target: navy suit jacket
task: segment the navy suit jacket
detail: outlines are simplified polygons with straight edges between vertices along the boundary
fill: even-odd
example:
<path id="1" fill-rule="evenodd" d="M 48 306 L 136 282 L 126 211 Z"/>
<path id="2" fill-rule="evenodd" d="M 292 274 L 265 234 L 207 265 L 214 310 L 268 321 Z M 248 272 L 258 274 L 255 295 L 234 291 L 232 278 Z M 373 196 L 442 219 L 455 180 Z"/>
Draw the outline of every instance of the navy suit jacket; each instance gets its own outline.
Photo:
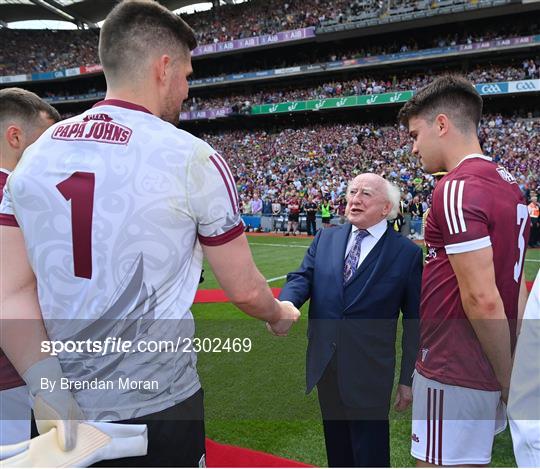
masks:
<path id="1" fill-rule="evenodd" d="M 358 408 L 388 406 L 394 381 L 396 332 L 400 309 L 403 315 L 402 360 L 401 364 L 400 383 L 410 386 L 419 344 L 419 312 L 421 277 L 423 265 L 421 248 L 389 227 L 348 282 L 343 284 L 343 273 L 345 253 L 352 225 L 347 223 L 338 227 L 320 230 L 311 244 L 299 269 L 287 275 L 287 282 L 280 295 L 280 299 L 290 301 L 299 309 L 309 298 L 308 346 L 306 360 L 306 393 L 310 392 L 319 381 L 332 357 L 336 353 L 337 376 L 340 395 L 346 405 Z"/>

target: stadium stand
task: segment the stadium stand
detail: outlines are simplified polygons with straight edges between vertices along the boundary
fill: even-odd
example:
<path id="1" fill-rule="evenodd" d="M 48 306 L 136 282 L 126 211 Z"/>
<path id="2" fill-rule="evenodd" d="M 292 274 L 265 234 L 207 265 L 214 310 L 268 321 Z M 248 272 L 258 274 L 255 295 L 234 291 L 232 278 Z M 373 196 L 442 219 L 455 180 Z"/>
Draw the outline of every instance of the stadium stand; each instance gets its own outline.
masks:
<path id="1" fill-rule="evenodd" d="M 0 62 L 0 75 L 14 75 L 25 73 L 43 72 L 68 68 L 76 66 L 94 64 L 99 62 L 97 51 L 98 37 L 97 33 L 91 30 L 65 31 L 0 29 L 0 40 L 2 44 L 2 58 Z"/>
<path id="2" fill-rule="evenodd" d="M 301 128 L 284 128 L 271 131 L 238 131 L 202 135 L 205 139 L 227 156 L 236 175 L 245 213 L 250 214 L 250 202 L 255 193 L 271 203 L 278 202 L 285 207 L 287 200 L 293 193 L 305 198 L 311 195 L 318 201 L 328 198 L 337 204 L 352 176 L 363 172 L 374 172 L 384 176 L 399 185 L 406 200 L 410 201 L 416 196 L 429 205 L 434 178 L 422 171 L 418 159 L 410 153 L 410 140 L 405 130 L 396 126 L 382 127 L 375 123 L 359 125 L 318 125 Z M 513 172 L 523 192 L 538 190 L 540 183 L 540 160 L 534 156 L 540 140 L 540 121 L 533 119 L 505 118 L 500 115 L 487 115 L 483 120 L 480 133 L 485 151 Z"/>
<path id="3" fill-rule="evenodd" d="M 402 191 L 403 233 L 415 239 L 422 236 L 422 221 L 412 204 L 421 204 L 423 213 L 430 207 L 435 178 L 423 172 L 418 158 L 411 154 L 411 142 L 406 130 L 395 122 L 402 101 L 388 99 L 381 105 L 364 101 L 343 109 L 334 103 L 326 108 L 284 109 L 280 104 L 305 100 L 329 100 L 352 96 L 371 97 L 391 92 L 407 94 L 425 85 L 435 76 L 448 71 L 459 72 L 483 87 L 484 115 L 478 132 L 483 150 L 513 173 L 528 202 L 540 191 L 540 109 L 538 97 L 540 93 L 540 3 L 521 0 L 249 0 L 236 6 L 232 1 L 211 10 L 183 16 L 196 32 L 200 47 L 195 51 L 189 99 L 185 103 L 179 126 L 209 142 L 227 160 L 234 175 L 247 230 L 285 231 L 289 199 L 299 197 L 303 206 L 309 197 L 317 204 L 330 200 L 334 224 L 344 221 L 346 183 L 361 172 L 375 172 L 396 183 Z M 6 27 L 0 2 L 0 87 L 19 86 L 35 92 L 55 105 L 65 119 L 81 112 L 104 98 L 105 82 L 97 57 L 98 31 L 90 28 L 70 31 L 18 30 Z M 284 460 L 256 459 L 208 440 L 208 466 L 234 466 L 283 466 Z M 502 435 L 496 457 L 493 465 L 512 466 L 509 435 Z M 313 448 L 298 445 L 303 452 L 297 459 L 325 465 L 324 458 L 312 461 Z M 214 420 L 208 435 L 223 442 L 233 425 L 217 433 Z M 406 447 L 396 450 L 409 456 L 408 427 L 397 427 Z M 100 11 L 116 2 L 82 0 L 85 5 Z M 297 439 L 315 440 L 310 421 L 310 430 L 302 435 L 294 424 L 293 446 Z M 281 40 L 283 31 L 300 31 L 306 35 Z M 413 464 L 412 460 L 394 458 L 395 466 Z M 274 438 L 280 446 L 288 436 L 285 432 Z M 190 2 L 160 1 L 164 4 L 185 4 Z M 257 431 L 265 428 L 262 421 L 257 423 Z M 90 18 L 97 23 L 105 15 Z M 305 231 L 302 212 L 300 228 Z M 270 424 L 278 428 L 274 416 Z M 260 224 L 265 217 L 271 224 Z"/>
<path id="4" fill-rule="evenodd" d="M 314 28 L 314 37 L 291 42 L 281 42 L 235 51 L 236 43 L 229 49 L 202 50 L 193 55 L 194 73 L 189 99 L 184 104 L 183 127 L 197 134 L 201 134 L 227 157 L 234 168 L 245 214 L 250 214 L 252 199 L 256 193 L 263 198 L 265 212 L 271 211 L 272 202 L 281 204 L 284 211 L 292 192 L 335 201 L 335 214 L 339 213 L 346 181 L 361 170 L 374 171 L 398 182 L 407 202 L 418 196 L 425 207 L 429 206 L 433 179 L 422 172 L 417 160 L 410 153 L 408 138 L 395 124 L 396 105 L 365 110 L 369 117 L 359 117 L 358 108 L 348 111 L 329 110 L 317 115 L 307 114 L 291 122 L 291 113 L 270 116 L 250 117 L 254 107 L 281 103 L 414 91 L 428 83 L 433 76 L 450 71 L 466 74 L 473 83 L 486 83 L 486 110 L 491 113 L 484 119 L 481 131 L 485 150 L 514 171 L 522 189 L 528 192 L 538 190 L 540 165 L 532 153 L 538 141 L 539 124 L 536 119 L 539 109 L 524 94 L 507 97 L 509 85 L 493 87 L 492 83 L 526 82 L 532 92 L 539 89 L 540 63 L 537 46 L 539 26 L 523 7 L 505 11 L 510 2 L 470 2 L 463 0 L 424 1 L 396 0 L 386 2 L 371 0 L 341 0 L 331 3 L 318 0 L 254 0 L 237 5 L 231 4 L 185 17 L 197 33 L 200 46 L 268 35 L 304 28 Z M 59 31 L 27 31 L 2 28 L 0 34 L 3 45 L 0 75 L 26 75 L 24 85 L 58 106 L 64 117 L 76 114 L 104 97 L 105 83 L 97 62 L 97 30 Z M 432 12 L 447 13 L 449 19 L 434 30 L 426 18 L 423 24 L 417 15 L 431 16 Z M 471 9 L 485 9 L 482 20 L 460 16 L 461 11 Z M 375 18 L 381 24 L 392 21 L 394 29 L 375 30 L 371 22 Z M 361 37 L 368 26 L 375 32 L 367 41 Z M 414 28 L 408 25 L 411 15 L 419 21 Z M 11 78 L 0 85 L 14 84 Z"/>
<path id="5" fill-rule="evenodd" d="M 465 4 L 464 0 L 450 0 L 446 2 L 412 2 L 402 1 L 390 2 L 383 7 L 383 3 L 372 0 L 339 1 L 330 3 L 317 0 L 283 2 L 279 0 L 265 2 L 256 0 L 238 5 L 224 5 L 215 12 L 213 10 L 183 16 L 197 33 L 200 44 L 222 42 L 236 39 L 277 33 L 281 31 L 329 24 L 333 21 L 343 22 L 345 18 L 353 18 L 360 10 L 385 14 L 389 12 L 404 12 L 403 8 L 428 9 L 435 11 L 448 3 Z M 0 66 L 0 76 L 41 72 L 99 63 L 97 51 L 98 33 L 95 29 L 74 31 L 52 30 L 17 30 L 6 28 L 0 30 L 0 39 L 3 45 Z M 406 37 L 393 37 L 388 40 L 380 40 L 361 48 L 354 42 L 347 46 L 332 47 L 332 40 L 328 52 L 327 47 L 302 50 L 299 59 L 297 54 L 288 54 L 281 56 L 279 66 L 291 66 L 316 62 L 343 60 L 359 57 L 463 44 L 469 44 L 531 34 L 538 29 L 534 22 L 528 21 L 509 22 L 494 18 L 482 23 L 473 29 L 457 31 L 450 29 L 445 33 L 410 30 Z M 237 73 L 268 68 L 267 58 L 263 57 L 249 68 L 235 69 Z M 211 75 L 202 75 L 199 70 L 194 70 L 195 76 L 217 76 L 233 69 L 230 60 L 226 65 L 226 70 L 217 72 L 213 63 Z M 245 66 L 244 60 L 239 65 Z"/>
<path id="6" fill-rule="evenodd" d="M 248 94 L 207 97 L 193 97 L 187 104 L 190 111 L 213 108 L 234 107 L 240 112 L 246 112 L 252 104 L 265 104 L 314 99 L 322 99 L 345 96 L 378 94 L 393 91 L 403 91 L 419 89 L 429 83 L 433 76 L 448 72 L 459 72 L 454 69 L 444 69 L 436 72 L 427 71 L 417 75 L 402 77 L 395 74 L 383 77 L 361 77 L 346 81 L 335 81 L 325 82 L 317 86 L 308 86 L 300 84 L 286 87 L 280 86 L 253 92 Z M 474 83 L 480 83 L 532 79 L 539 78 L 539 59 L 524 59 L 521 66 L 477 66 L 465 75 Z"/>

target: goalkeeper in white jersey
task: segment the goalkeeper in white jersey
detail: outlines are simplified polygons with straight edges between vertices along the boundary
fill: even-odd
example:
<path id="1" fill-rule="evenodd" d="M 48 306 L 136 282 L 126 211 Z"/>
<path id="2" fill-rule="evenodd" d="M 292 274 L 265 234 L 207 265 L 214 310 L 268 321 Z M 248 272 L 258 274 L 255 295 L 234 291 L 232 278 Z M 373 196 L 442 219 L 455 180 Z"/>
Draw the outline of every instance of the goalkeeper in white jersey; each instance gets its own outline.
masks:
<path id="1" fill-rule="evenodd" d="M 148 456 L 128 461 L 131 466 L 192 466 L 204 463 L 204 431 L 202 395 L 194 351 L 144 353 L 137 345 L 165 339 L 175 342 L 193 338 L 194 322 L 190 311 L 205 255 L 219 282 L 232 302 L 247 314 L 268 322 L 273 333 L 284 336 L 300 313 L 292 305 L 276 301 L 252 259 L 239 212 L 239 202 L 234 179 L 224 157 L 201 140 L 175 127 L 183 100 L 188 97 L 188 77 L 192 71 L 190 51 L 196 46 L 195 34 L 182 19 L 152 0 L 127 0 L 117 5 L 109 14 L 100 32 L 99 53 L 107 84 L 106 99 L 85 112 L 51 127 L 24 155 L 17 170 L 10 177 L 0 211 L 7 225 L 0 228 L 7 246 L 21 247 L 23 237 L 30 264 L 36 276 L 39 305 L 50 340 L 63 343 L 86 344 L 117 344 L 103 354 L 82 345 L 74 351 L 61 350 L 59 358 L 64 377 L 73 384 L 72 391 L 86 419 L 148 424 Z M 14 305 L 35 301 L 34 289 L 19 289 L 11 295 Z M 32 393 L 55 392 L 56 374 L 51 381 L 35 379 Z M 120 341 L 133 343 L 127 350 L 116 346 Z M 152 387 L 133 386 L 129 383 L 158 383 Z"/>

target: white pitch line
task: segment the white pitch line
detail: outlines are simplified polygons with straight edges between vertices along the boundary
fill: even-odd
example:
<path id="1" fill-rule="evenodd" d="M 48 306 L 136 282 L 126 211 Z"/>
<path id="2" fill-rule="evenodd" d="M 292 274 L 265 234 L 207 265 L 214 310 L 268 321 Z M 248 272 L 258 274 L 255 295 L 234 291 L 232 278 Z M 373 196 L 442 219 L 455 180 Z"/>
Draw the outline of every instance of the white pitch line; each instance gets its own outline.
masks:
<path id="1" fill-rule="evenodd" d="M 309 245 L 289 244 L 281 244 L 261 243 L 249 243 L 250 246 L 263 246 L 282 247 L 290 247 L 303 248 L 307 248 L 310 246 Z"/>
<path id="2" fill-rule="evenodd" d="M 291 244 L 287 244 L 265 243 L 249 243 L 250 246 L 260 246 L 281 247 L 302 248 L 309 248 L 309 245 Z M 531 262 L 540 263 L 540 259 L 525 259 L 525 262 Z M 286 278 L 284 277 L 280 277 L 276 279 Z"/>
<path id="3" fill-rule="evenodd" d="M 275 281 L 284 279 L 288 276 L 287 275 L 283 275 L 281 276 L 265 280 L 268 282 L 266 283 L 271 283 Z"/>

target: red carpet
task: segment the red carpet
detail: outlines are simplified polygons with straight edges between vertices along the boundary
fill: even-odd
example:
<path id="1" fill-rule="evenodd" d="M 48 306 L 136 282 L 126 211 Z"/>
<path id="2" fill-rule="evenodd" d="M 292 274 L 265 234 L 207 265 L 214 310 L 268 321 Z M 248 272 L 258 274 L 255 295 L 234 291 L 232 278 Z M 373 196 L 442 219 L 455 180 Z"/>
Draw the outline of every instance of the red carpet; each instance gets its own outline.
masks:
<path id="1" fill-rule="evenodd" d="M 309 465 L 258 451 L 232 446 L 220 444 L 206 438 L 206 461 L 207 467 L 301 467 L 314 467 Z"/>
<path id="2" fill-rule="evenodd" d="M 225 294 L 224 290 L 216 289 L 211 289 L 207 290 L 198 290 L 196 293 L 194 303 L 211 303 L 228 302 L 229 300 Z M 276 298 L 280 294 L 281 288 L 271 288 L 272 292 Z"/>
<path id="3" fill-rule="evenodd" d="M 211 289 L 209 290 L 197 290 L 195 298 L 194 303 L 212 303 L 227 302 L 229 301 L 223 290 L 217 289 Z M 278 296 L 281 290 L 280 288 L 271 288 L 272 291 L 275 297 L 279 297 Z M 529 291 L 531 290 L 533 283 L 532 281 L 527 281 L 526 284 Z"/>

